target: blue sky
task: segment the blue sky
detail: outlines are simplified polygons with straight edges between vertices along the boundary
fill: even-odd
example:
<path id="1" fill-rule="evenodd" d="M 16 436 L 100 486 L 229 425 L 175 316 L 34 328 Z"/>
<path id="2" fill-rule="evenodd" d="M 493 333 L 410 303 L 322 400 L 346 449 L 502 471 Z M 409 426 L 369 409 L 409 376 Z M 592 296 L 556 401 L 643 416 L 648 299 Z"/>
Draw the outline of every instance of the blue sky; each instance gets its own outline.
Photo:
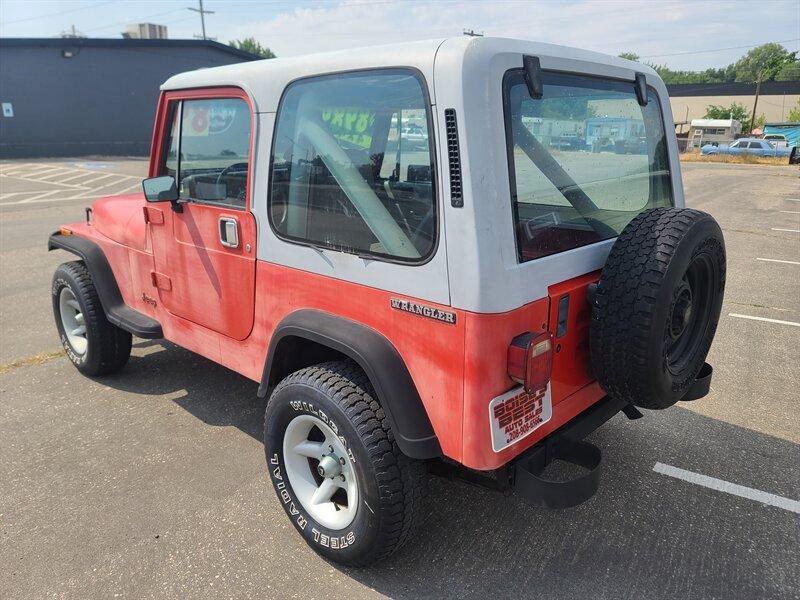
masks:
<path id="1" fill-rule="evenodd" d="M 694 69 L 722 66 L 734 61 L 752 45 L 779 40 L 792 51 L 800 50 L 800 0 L 553 0 L 314 0 L 310 1 L 204 0 L 205 8 L 216 12 L 206 17 L 207 33 L 223 41 L 253 36 L 282 56 L 392 42 L 460 35 L 465 27 L 496 36 L 521 38 L 580 47 L 613 54 L 633 50 L 647 60 L 675 68 Z M 73 25 L 88 37 L 119 37 L 127 22 L 152 22 L 167 25 L 170 38 L 190 38 L 200 32 L 199 16 L 185 7 L 197 5 L 197 0 L 1 0 L 0 5 L 0 37 L 53 37 Z"/>

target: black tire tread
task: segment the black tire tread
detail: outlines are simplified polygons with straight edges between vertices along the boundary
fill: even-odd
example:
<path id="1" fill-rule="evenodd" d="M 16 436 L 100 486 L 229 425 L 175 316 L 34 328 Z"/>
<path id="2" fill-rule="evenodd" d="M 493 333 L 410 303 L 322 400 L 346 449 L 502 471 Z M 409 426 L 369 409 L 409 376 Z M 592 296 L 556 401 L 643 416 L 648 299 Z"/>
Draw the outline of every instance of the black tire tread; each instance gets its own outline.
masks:
<path id="1" fill-rule="evenodd" d="M 613 397 L 624 399 L 641 407 L 655 409 L 665 407 L 652 402 L 645 366 L 650 332 L 653 326 L 654 306 L 671 258 L 684 235 L 696 222 L 714 218 L 703 211 L 665 207 L 645 210 L 632 220 L 615 242 L 605 264 L 594 298 L 590 336 L 590 349 L 593 374 L 607 393 Z M 712 319 L 706 347 L 702 349 L 702 356 L 707 355 L 719 317 Z M 688 378 L 693 381 L 702 365 Z"/>
<path id="2" fill-rule="evenodd" d="M 99 359 L 95 365 L 91 365 L 82 370 L 85 374 L 95 376 L 105 375 L 118 371 L 126 364 L 130 356 L 132 341 L 132 337 L 130 333 L 119 328 L 108 321 L 89 271 L 83 261 L 71 261 L 61 265 L 56 272 L 56 278 L 61 270 L 72 279 L 77 288 L 74 292 L 81 297 L 85 308 L 84 313 L 87 330 L 91 327 L 95 328 L 98 334 L 93 341 L 100 341 L 91 349 Z"/>
<path id="3" fill-rule="evenodd" d="M 377 400 L 372 385 L 363 370 L 354 362 L 347 360 L 322 363 L 296 371 L 288 376 L 276 386 L 275 392 L 289 385 L 305 385 L 321 391 L 339 405 L 356 430 L 367 451 L 380 492 L 381 504 L 376 511 L 381 517 L 381 533 L 374 552 L 352 566 L 364 566 L 384 559 L 401 547 L 413 533 L 415 521 L 424 496 L 426 471 L 424 462 L 411 459 L 401 452 L 396 442 L 385 412 Z"/>

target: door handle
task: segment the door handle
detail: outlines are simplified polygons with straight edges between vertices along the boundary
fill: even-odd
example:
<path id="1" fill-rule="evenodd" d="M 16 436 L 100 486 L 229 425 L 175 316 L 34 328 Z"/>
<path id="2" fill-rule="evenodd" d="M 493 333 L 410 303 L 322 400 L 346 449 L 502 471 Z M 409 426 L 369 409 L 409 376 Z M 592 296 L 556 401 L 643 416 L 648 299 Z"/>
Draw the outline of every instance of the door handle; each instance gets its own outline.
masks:
<path id="1" fill-rule="evenodd" d="M 233 248 L 239 248 L 238 224 L 236 219 L 228 217 L 220 217 L 219 224 L 220 242 L 224 247 Z"/>

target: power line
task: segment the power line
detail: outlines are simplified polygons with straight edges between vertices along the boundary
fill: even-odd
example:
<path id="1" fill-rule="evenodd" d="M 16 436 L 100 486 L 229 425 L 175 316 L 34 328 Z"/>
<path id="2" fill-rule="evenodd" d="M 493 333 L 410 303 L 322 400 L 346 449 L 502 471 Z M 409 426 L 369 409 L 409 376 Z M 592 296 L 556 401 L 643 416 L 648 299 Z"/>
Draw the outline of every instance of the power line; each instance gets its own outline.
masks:
<path id="1" fill-rule="evenodd" d="M 768 43 L 777 43 L 782 44 L 791 42 L 800 41 L 800 38 L 771 42 L 764 42 L 757 44 L 720 48 L 704 50 L 672 53 L 651 55 L 640 56 L 640 58 L 657 58 L 688 55 L 708 53 L 730 50 L 752 48 Z"/>
<path id="2" fill-rule="evenodd" d="M 57 16 L 74 12 L 91 8 L 92 9 L 118 1 L 116 0 L 107 0 L 88 6 L 84 6 L 66 10 L 29 17 L 8 21 L 0 22 L 0 25 L 5 25 L 17 23 L 34 20 L 38 20 L 49 17 Z"/>

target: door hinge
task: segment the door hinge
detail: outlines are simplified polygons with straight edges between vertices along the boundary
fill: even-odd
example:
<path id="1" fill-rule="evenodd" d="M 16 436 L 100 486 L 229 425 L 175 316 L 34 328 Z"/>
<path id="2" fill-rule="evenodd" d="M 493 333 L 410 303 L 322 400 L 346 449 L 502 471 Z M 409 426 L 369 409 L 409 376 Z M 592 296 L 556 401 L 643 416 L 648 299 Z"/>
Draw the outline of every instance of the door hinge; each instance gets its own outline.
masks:
<path id="1" fill-rule="evenodd" d="M 160 224 L 164 224 L 164 215 L 162 210 L 152 207 L 147 206 L 143 207 L 144 217 L 145 223 Z"/>
<path id="2" fill-rule="evenodd" d="M 166 291 L 171 291 L 171 279 L 167 276 L 163 274 L 156 272 L 151 272 L 151 277 L 152 285 L 158 289 Z"/>

